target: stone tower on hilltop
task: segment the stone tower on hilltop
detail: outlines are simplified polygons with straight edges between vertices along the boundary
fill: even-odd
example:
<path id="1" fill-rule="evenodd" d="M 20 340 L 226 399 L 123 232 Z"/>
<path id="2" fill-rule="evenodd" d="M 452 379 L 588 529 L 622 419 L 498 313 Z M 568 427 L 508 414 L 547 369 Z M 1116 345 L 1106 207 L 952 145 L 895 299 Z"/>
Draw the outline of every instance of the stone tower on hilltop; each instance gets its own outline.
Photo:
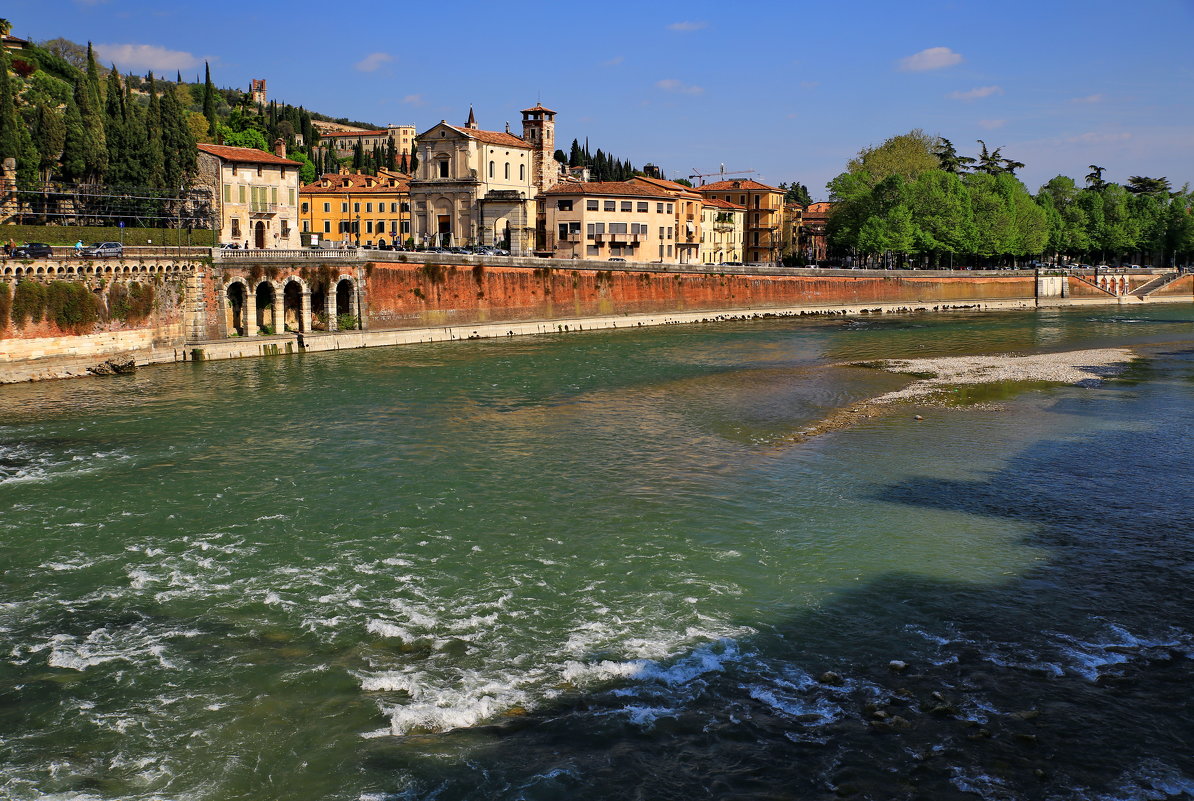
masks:
<path id="1" fill-rule="evenodd" d="M 523 138 L 533 146 L 531 179 L 540 195 L 559 181 L 559 168 L 554 159 L 555 144 L 554 133 L 554 119 L 556 112 L 537 103 L 534 107 L 522 110 L 523 120 Z"/>
<path id="2" fill-rule="evenodd" d="M 250 93 L 251 101 L 256 105 L 265 105 L 267 101 L 266 79 L 251 79 Z"/>

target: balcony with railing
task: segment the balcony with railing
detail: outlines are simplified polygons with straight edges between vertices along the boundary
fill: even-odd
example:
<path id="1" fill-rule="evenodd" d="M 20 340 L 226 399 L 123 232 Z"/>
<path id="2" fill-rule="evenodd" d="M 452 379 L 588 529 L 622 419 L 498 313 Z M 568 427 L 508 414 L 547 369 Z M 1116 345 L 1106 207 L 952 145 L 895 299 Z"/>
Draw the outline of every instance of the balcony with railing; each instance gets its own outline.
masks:
<path id="1" fill-rule="evenodd" d="M 280 204 L 271 202 L 261 201 L 250 201 L 250 214 L 260 214 L 265 215 L 274 214 L 278 211 Z"/>

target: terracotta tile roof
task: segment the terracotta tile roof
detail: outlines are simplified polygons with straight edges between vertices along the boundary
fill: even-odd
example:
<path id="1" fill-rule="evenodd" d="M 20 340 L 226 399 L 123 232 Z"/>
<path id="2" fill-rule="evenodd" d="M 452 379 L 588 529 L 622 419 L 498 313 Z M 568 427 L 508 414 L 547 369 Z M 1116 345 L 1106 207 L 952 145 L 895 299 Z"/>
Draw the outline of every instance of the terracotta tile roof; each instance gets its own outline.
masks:
<path id="1" fill-rule="evenodd" d="M 374 131 L 364 131 L 334 132 L 322 133 L 320 138 L 354 137 L 375 136 L 384 136 L 388 135 L 388 130 L 378 130 Z"/>
<path id="2" fill-rule="evenodd" d="M 827 213 L 832 209 L 833 203 L 829 202 L 817 202 L 808 205 L 805 210 L 806 213 L 811 213 L 816 214 Z"/>
<path id="3" fill-rule="evenodd" d="M 779 192 L 777 188 L 751 180 L 746 179 L 744 180 L 725 180 L 696 187 L 696 191 L 702 193 L 710 191 L 761 190 L 765 190 Z"/>
<path id="4" fill-rule="evenodd" d="M 508 133 L 465 128 L 448 124 L 448 127 L 474 139 L 489 144 L 525 148 L 532 148 L 532 144 L 518 136 Z"/>
<path id="5" fill-rule="evenodd" d="M 648 183 L 652 185 L 671 192 L 675 192 L 695 198 L 699 198 L 694 189 L 685 185 L 663 179 L 646 176 L 635 176 L 632 181 Z"/>
<path id="6" fill-rule="evenodd" d="M 669 199 L 673 197 L 660 191 L 629 182 L 565 182 L 554 185 L 543 194 L 561 195 L 631 196 L 658 199 Z"/>
<path id="7" fill-rule="evenodd" d="M 197 145 L 198 150 L 217 157 L 225 161 L 242 163 L 263 164 L 271 164 L 289 166 L 302 166 L 299 162 L 294 161 L 280 157 L 274 154 L 253 148 L 236 147 L 201 143 Z"/>
<path id="8" fill-rule="evenodd" d="M 734 210 L 744 210 L 747 208 L 741 205 L 735 204 L 727 201 L 712 198 L 703 200 L 703 205 Z"/>
<path id="9" fill-rule="evenodd" d="M 522 110 L 522 113 L 525 113 L 538 111 L 550 113 L 557 113 L 555 111 L 545 107 L 540 103 L 537 102 L 537 104 L 530 108 Z"/>
<path id="10" fill-rule="evenodd" d="M 330 173 L 322 175 L 316 182 L 300 187 L 300 194 L 403 194 L 409 192 L 409 177 L 396 178 L 396 185 L 391 186 L 386 176 L 379 179 L 367 175 Z M 367 185 L 371 179 L 378 182 L 373 186 Z M 324 186 L 325 181 L 330 185 Z"/>

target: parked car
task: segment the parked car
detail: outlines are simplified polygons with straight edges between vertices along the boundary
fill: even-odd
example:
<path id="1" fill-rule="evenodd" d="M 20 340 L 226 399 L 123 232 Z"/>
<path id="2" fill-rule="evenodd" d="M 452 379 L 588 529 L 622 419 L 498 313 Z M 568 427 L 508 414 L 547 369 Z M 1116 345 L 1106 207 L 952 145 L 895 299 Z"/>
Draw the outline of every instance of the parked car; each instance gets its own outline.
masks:
<path id="1" fill-rule="evenodd" d="M 219 243 L 216 249 L 223 250 L 234 250 L 239 249 L 239 245 L 234 242 L 232 243 Z M 313 245 L 312 248 L 317 249 L 320 247 L 317 245 Z"/>
<path id="2" fill-rule="evenodd" d="M 52 247 L 45 243 L 29 242 L 21 246 L 16 247 L 12 253 L 12 257 L 17 258 L 51 258 L 53 255 Z"/>
<path id="3" fill-rule="evenodd" d="M 509 256 L 510 254 L 508 250 L 501 248 L 495 248 L 493 254 L 493 255 L 504 256 Z"/>
<path id="4" fill-rule="evenodd" d="M 470 250 L 466 248 L 462 247 L 451 247 L 447 248 L 446 252 L 457 255 L 472 255 Z"/>
<path id="5" fill-rule="evenodd" d="M 115 242 L 100 242 L 91 246 L 85 247 L 79 251 L 79 255 L 86 257 L 123 257 L 123 247 L 121 243 Z"/>
<path id="6" fill-rule="evenodd" d="M 626 260 L 625 258 L 617 257 L 610 257 L 607 261 L 614 262 L 625 262 Z"/>

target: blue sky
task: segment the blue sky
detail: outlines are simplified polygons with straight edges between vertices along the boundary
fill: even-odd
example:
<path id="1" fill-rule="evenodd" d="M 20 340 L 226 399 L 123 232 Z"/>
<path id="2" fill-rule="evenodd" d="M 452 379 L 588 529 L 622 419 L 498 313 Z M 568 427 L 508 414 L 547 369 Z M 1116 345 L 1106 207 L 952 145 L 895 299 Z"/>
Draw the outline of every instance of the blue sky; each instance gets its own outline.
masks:
<path id="1" fill-rule="evenodd" d="M 93 42 L 123 70 L 196 74 L 209 59 L 217 85 L 247 87 L 250 78 L 266 77 L 271 97 L 326 113 L 379 123 L 413 123 L 421 132 L 441 119 L 463 123 L 471 103 L 483 128 L 502 130 L 508 120 L 517 132 L 521 109 L 539 100 L 557 111 L 557 145 L 566 150 L 574 136 L 635 162 L 660 164 L 670 178 L 700 172 L 753 169 L 767 183 L 800 180 L 821 198 L 826 184 L 860 148 L 916 127 L 950 138 L 961 152 L 972 152 L 980 138 L 1029 166 L 1019 173 L 1032 190 L 1058 172 L 1081 178 L 1091 163 L 1107 167 L 1107 178 L 1122 181 L 1130 175 L 1167 176 L 1177 185 L 1194 180 L 1194 0 L 946 2 L 942 0 L 827 2 L 608 2 L 593 4 L 461 2 L 439 4 L 205 1 L 167 4 L 137 0 L 6 0 L 4 12 L 19 36 L 41 40 L 57 37 Z"/>

